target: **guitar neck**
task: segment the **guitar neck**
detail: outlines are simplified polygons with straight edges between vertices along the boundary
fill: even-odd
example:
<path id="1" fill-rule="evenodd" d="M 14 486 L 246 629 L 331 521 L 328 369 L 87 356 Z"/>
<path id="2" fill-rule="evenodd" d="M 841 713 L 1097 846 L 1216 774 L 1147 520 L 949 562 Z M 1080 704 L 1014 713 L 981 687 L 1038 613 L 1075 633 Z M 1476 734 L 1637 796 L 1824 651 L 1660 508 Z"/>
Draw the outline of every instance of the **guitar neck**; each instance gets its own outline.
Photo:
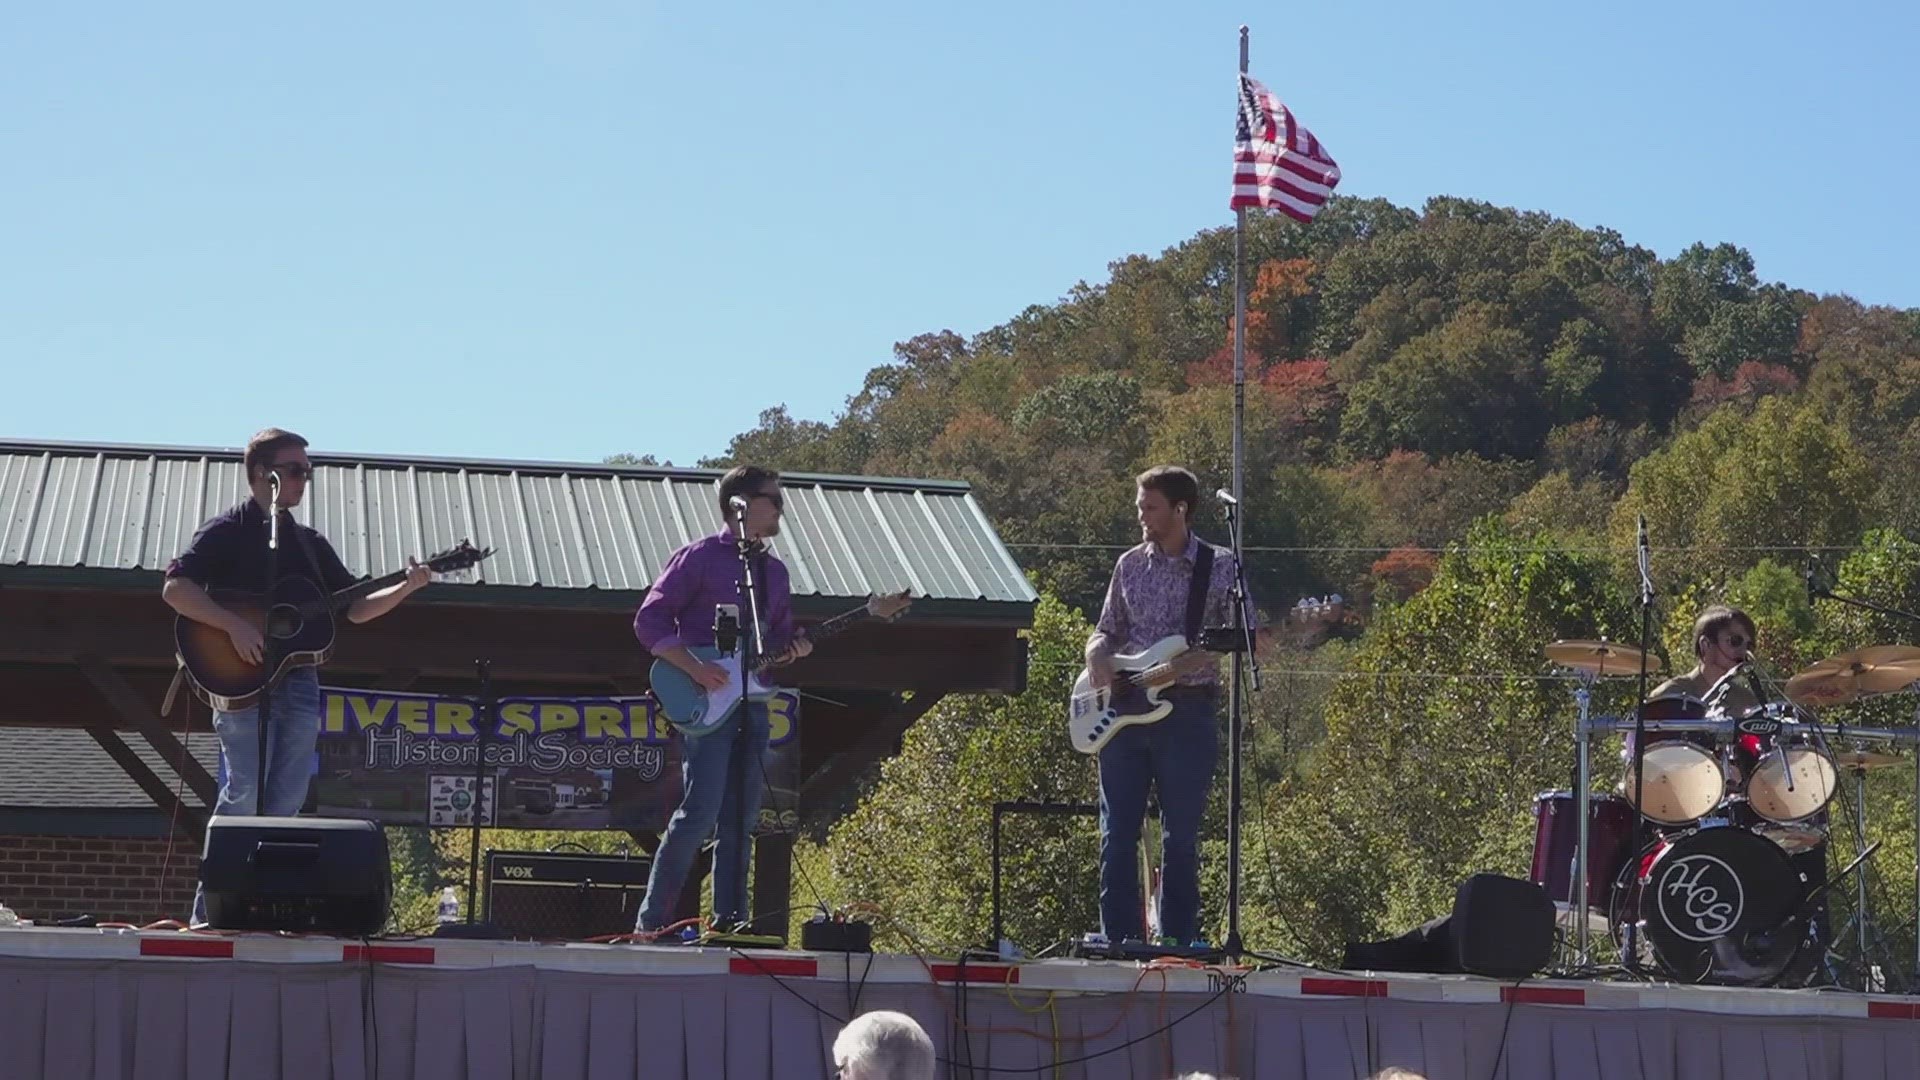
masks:
<path id="1" fill-rule="evenodd" d="M 867 612 L 866 606 L 862 605 L 832 617 L 806 632 L 808 639 L 816 644 L 834 636 L 858 622 Z M 764 658 L 757 662 L 754 669 L 756 673 L 766 670 L 774 666 L 772 658 Z"/>
<path id="2" fill-rule="evenodd" d="M 336 609 L 378 591 L 405 580 L 407 576 L 407 571 L 397 571 L 392 573 L 347 587 L 318 600 L 309 601 L 301 606 L 302 613 L 311 616 L 329 609 Z"/>

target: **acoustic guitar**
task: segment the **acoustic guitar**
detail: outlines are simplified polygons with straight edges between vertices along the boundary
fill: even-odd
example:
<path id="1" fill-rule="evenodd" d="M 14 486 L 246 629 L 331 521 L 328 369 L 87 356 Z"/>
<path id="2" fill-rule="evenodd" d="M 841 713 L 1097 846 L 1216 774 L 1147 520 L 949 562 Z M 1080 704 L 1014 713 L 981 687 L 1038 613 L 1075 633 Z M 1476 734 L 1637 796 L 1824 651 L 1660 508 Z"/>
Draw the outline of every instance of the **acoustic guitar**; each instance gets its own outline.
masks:
<path id="1" fill-rule="evenodd" d="M 227 589 L 209 590 L 210 598 L 252 625 L 262 627 L 266 641 L 265 664 L 251 662 L 236 652 L 227 631 L 183 616 L 175 616 L 174 633 L 177 661 L 196 697 L 219 710 L 231 712 L 253 707 L 263 693 L 296 667 L 324 664 L 334 647 L 337 627 L 333 614 L 358 599 L 405 580 L 408 571 L 401 570 L 328 594 L 306 576 L 292 575 L 281 579 L 271 592 Z M 470 568 L 493 554 L 493 549 L 480 550 L 463 540 L 458 546 L 422 561 L 433 573 L 444 574 Z"/>

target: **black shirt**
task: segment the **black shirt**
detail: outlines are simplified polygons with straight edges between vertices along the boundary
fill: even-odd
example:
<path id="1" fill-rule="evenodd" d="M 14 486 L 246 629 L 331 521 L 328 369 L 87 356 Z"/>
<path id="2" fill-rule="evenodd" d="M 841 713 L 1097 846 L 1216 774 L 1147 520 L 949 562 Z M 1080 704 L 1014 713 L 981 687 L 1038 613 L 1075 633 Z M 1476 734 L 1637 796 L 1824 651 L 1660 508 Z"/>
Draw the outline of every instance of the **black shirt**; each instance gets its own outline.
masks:
<path id="1" fill-rule="evenodd" d="M 166 577 L 183 577 L 209 589 L 244 589 L 259 592 L 267 589 L 269 527 L 266 513 L 253 498 L 249 498 L 202 524 L 186 549 L 168 566 Z M 298 524 L 286 510 L 282 512 L 276 571 L 279 577 L 304 576 L 329 593 L 354 585 L 356 577 L 346 568 L 327 539 L 312 528 Z"/>

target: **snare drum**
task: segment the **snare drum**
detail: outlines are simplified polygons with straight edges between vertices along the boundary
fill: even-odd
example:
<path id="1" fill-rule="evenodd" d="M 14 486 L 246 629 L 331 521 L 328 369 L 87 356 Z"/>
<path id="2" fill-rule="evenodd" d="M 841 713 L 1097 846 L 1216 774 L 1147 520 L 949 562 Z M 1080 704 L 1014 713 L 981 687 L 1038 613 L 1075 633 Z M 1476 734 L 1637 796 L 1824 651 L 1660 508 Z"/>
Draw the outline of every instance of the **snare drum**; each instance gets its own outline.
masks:
<path id="1" fill-rule="evenodd" d="M 1650 732 L 1644 758 L 1644 805 L 1639 809 L 1650 821 L 1671 826 L 1687 825 L 1709 814 L 1724 801 L 1727 785 L 1726 772 L 1712 736 L 1706 732 Z M 1671 694 L 1651 699 L 1642 706 L 1642 714 L 1648 719 L 1705 719 L 1709 713 L 1704 701 L 1687 694 Z M 1627 742 L 1627 768 L 1620 787 L 1625 798 L 1632 802 L 1636 790 L 1632 759 L 1633 738 L 1630 733 Z"/>
<path id="2" fill-rule="evenodd" d="M 1543 887 L 1551 901 L 1574 905 L 1573 887 L 1578 835 L 1575 793 L 1567 791 L 1550 791 L 1537 795 L 1534 801 L 1536 828 L 1530 880 Z M 1618 795 L 1594 794 L 1589 797 L 1588 859 L 1586 888 L 1589 906 L 1601 913 L 1607 912 L 1610 889 L 1631 851 L 1635 821 L 1631 805 Z"/>

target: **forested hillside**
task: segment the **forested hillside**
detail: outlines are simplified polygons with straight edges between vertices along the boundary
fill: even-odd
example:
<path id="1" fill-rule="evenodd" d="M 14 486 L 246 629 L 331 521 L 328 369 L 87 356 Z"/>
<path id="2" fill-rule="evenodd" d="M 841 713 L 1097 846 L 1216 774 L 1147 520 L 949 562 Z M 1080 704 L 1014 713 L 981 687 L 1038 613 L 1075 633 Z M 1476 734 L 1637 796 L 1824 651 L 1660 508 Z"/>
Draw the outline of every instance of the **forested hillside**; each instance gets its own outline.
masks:
<path id="1" fill-rule="evenodd" d="M 1447 197 L 1416 212 L 1377 200 L 1337 199 L 1310 225 L 1250 218 L 1247 431 L 1250 571 L 1266 618 L 1278 623 L 1296 598 L 1338 592 L 1356 600 L 1329 641 L 1275 635 L 1254 715 L 1246 916 L 1254 944 L 1328 958 L 1346 936 L 1402 930 L 1443 910 L 1454 881 L 1478 869 L 1525 874 L 1534 793 L 1567 785 L 1573 759 L 1571 690 L 1540 657 L 1552 637 L 1637 636 L 1631 546 L 1639 514 L 1652 529 L 1660 634 L 1684 670 L 1688 623 L 1701 603 L 1730 597 L 1761 619 L 1761 652 L 1781 676 L 1836 649 L 1920 638 L 1920 628 L 1806 601 L 1799 573 L 1815 549 L 1845 586 L 1876 601 L 1920 608 L 1920 489 L 1912 480 L 1920 439 L 1920 309 L 1874 308 L 1761 280 L 1749 255 L 1734 244 L 1697 244 L 1665 260 L 1610 230 Z M 1039 625 L 1031 702 L 951 699 L 924 720 L 814 856 L 826 872 L 795 887 L 889 906 L 941 945 L 985 942 L 985 807 L 995 798 L 1090 795 L 1092 769 L 1060 739 L 1053 718 L 1114 557 L 1133 541 L 1131 477 L 1150 462 L 1185 463 L 1209 489 L 1228 483 L 1231 412 L 1231 231 L 1222 228 L 1159 254 L 1115 261 L 1109 277 L 969 338 L 935 330 L 898 345 L 832 419 L 795 418 L 776 405 L 708 465 L 753 461 L 793 470 L 966 479 L 1036 584 L 1059 600 Z M 1022 941 L 1036 947 L 1092 925 L 1090 846 L 1068 828 L 1033 838 L 1009 887 Z M 1911 850 L 1909 800 L 1888 794 L 1873 805 L 1890 851 Z M 1849 706 L 1845 715 L 1914 714 L 1910 698 Z M 1897 857 L 1884 861 L 1890 911 L 1901 906 Z M 1626 708 L 1630 685 L 1601 692 L 1602 710 Z M 930 784 L 964 764 L 965 783 Z M 1208 888 L 1215 923 L 1224 888 Z"/>

